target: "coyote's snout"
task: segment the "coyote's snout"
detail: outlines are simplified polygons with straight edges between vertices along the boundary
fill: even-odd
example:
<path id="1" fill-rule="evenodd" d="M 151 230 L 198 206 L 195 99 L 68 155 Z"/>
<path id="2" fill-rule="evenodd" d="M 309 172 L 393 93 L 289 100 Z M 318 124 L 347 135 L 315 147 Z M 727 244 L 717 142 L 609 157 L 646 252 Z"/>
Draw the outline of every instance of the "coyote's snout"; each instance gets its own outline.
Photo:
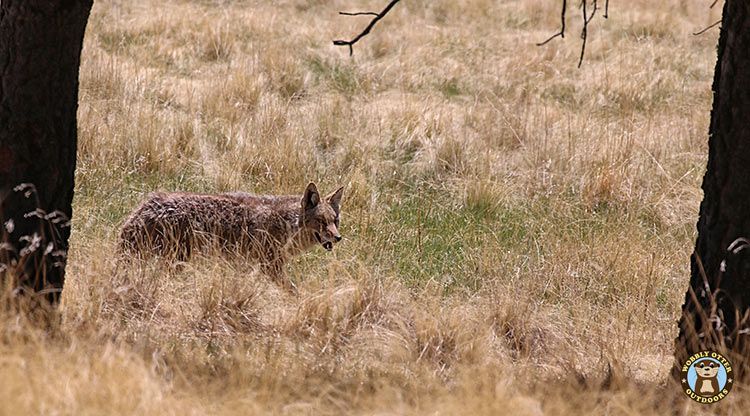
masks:
<path id="1" fill-rule="evenodd" d="M 322 199 L 314 183 L 310 183 L 302 196 L 286 196 L 256 195 L 240 192 L 215 195 L 184 193 L 153 193 L 125 221 L 120 234 L 120 246 L 123 252 L 141 257 L 153 254 L 186 261 L 194 252 L 208 252 L 211 248 L 227 253 L 235 253 L 257 260 L 265 272 L 288 287 L 292 283 L 283 278 L 283 265 L 288 257 L 313 247 L 317 243 L 330 252 L 342 238 L 338 230 L 343 187 Z"/>

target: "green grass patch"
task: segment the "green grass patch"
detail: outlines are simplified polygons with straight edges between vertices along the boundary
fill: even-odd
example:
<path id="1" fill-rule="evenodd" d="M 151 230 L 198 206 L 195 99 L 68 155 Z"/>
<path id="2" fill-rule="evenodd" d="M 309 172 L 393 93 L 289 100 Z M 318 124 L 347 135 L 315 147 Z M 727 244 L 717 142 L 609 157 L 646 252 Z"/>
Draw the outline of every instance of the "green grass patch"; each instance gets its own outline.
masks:
<path id="1" fill-rule="evenodd" d="M 371 253 L 373 262 L 390 265 L 409 286 L 420 286 L 431 280 L 442 285 L 449 291 L 461 287 L 476 289 L 480 284 L 476 271 L 480 248 L 485 245 L 516 246 L 523 243 L 526 233 L 524 212 L 518 208 L 500 207 L 490 213 L 459 204 L 445 196 L 430 191 L 430 195 L 419 195 L 395 202 L 388 208 L 382 220 L 365 235 L 356 237 L 367 241 L 378 248 Z"/>
<path id="2" fill-rule="evenodd" d="M 437 85 L 438 90 L 443 94 L 443 96 L 450 99 L 451 98 L 456 97 L 462 94 L 462 89 L 459 82 L 456 78 L 452 78 L 441 82 Z"/>
<path id="3" fill-rule="evenodd" d="M 315 76 L 318 82 L 325 83 L 334 90 L 350 97 L 362 89 L 362 83 L 358 74 L 355 66 L 338 62 L 332 62 L 316 56 L 307 60 L 308 67 Z"/>

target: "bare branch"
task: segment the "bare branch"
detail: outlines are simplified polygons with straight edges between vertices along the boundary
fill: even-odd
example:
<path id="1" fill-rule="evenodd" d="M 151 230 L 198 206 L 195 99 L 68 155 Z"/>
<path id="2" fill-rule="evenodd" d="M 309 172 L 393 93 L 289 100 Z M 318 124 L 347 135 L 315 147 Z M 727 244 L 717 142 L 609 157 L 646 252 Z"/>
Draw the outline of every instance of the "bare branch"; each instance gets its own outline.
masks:
<path id="1" fill-rule="evenodd" d="M 711 29 L 721 24 L 722 20 L 721 19 L 699 31 L 691 33 L 695 36 L 701 35 Z M 720 0 L 714 0 L 709 7 L 709 8 L 713 8 L 718 2 Z"/>
<path id="2" fill-rule="evenodd" d="M 598 9 L 599 11 L 598 0 L 582 0 L 581 2 L 583 25 L 580 36 L 582 40 L 581 51 L 578 64 L 579 69 L 581 67 L 585 53 L 588 35 L 588 26 L 595 16 Z M 567 0 L 562 0 L 561 23 L 561 30 L 542 42 L 535 44 L 541 47 L 557 37 L 564 38 L 566 28 L 565 23 Z M 603 17 L 608 19 L 609 0 L 605 0 Z M 593 9 L 589 15 L 587 9 L 588 1 L 591 1 L 591 5 Z"/>
<path id="3" fill-rule="evenodd" d="M 702 34 L 715 27 L 722 23 L 722 20 L 720 19 L 707 27 L 699 31 L 693 33 L 693 35 L 697 36 Z"/>
<path id="4" fill-rule="evenodd" d="M 353 13 L 347 12 L 339 12 L 340 15 L 352 16 L 365 15 L 371 15 L 375 16 L 361 33 L 350 40 L 334 40 L 333 44 L 337 46 L 348 46 L 350 55 L 353 55 L 353 45 L 357 43 L 362 38 L 368 34 L 378 21 L 382 19 L 400 0 L 391 0 L 389 4 L 379 13 L 371 12 L 357 12 Z"/>

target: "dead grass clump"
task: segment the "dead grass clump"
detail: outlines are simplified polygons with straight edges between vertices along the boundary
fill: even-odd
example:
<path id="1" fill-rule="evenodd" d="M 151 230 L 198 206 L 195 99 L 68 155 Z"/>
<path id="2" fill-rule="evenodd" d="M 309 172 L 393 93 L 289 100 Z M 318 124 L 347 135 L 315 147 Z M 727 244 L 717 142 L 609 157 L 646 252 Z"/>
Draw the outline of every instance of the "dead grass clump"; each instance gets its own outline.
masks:
<path id="1" fill-rule="evenodd" d="M 145 320 L 153 323 L 155 319 L 164 318 L 164 311 L 159 301 L 160 297 L 160 292 L 163 288 L 163 281 L 152 277 L 158 270 L 164 270 L 165 264 L 158 259 L 143 266 L 137 266 L 127 272 L 116 273 L 111 280 L 94 282 L 98 285 L 106 284 L 106 286 L 93 289 L 102 293 L 93 293 L 91 294 L 101 296 L 101 313 L 105 316 L 116 320 L 129 321 L 136 321 Z"/>
<path id="2" fill-rule="evenodd" d="M 349 341 L 357 331 L 380 326 L 387 327 L 388 314 L 394 311 L 387 311 L 388 305 L 382 287 L 373 281 L 368 283 L 322 289 L 303 300 L 300 304 L 295 317 L 288 330 L 300 336 L 310 339 L 314 339 L 319 343 L 321 352 L 330 351 L 335 352 Z"/>
<path id="3" fill-rule="evenodd" d="M 416 338 L 415 349 L 417 362 L 424 361 L 430 362 L 436 367 L 436 371 L 442 374 L 446 373 L 459 358 L 459 339 L 460 327 L 455 325 L 457 322 L 449 320 L 439 314 L 437 315 L 422 316 L 415 324 L 416 328 Z"/>
<path id="4" fill-rule="evenodd" d="M 622 195 L 623 179 L 624 175 L 619 172 L 618 166 L 602 166 L 598 171 L 592 172 L 591 177 L 582 179 L 585 181 L 581 192 L 582 202 L 590 211 L 599 211 L 605 209 L 616 209 L 624 203 L 624 199 Z"/>
<path id="5" fill-rule="evenodd" d="M 121 97 L 124 93 L 126 87 L 126 83 L 121 66 L 123 62 L 111 56 L 104 53 L 100 49 L 89 48 L 92 49 L 92 59 L 84 61 L 80 69 L 81 89 L 80 94 L 85 97 L 93 101 L 100 100 L 112 100 Z"/>
<path id="6" fill-rule="evenodd" d="M 231 287 L 225 282 L 213 282 L 213 284 L 202 288 L 201 292 L 196 294 L 200 313 L 196 318 L 194 325 L 196 333 L 202 333 L 205 338 L 223 337 L 229 340 L 240 335 L 256 335 L 264 332 L 266 328 L 260 317 L 259 308 L 257 304 L 258 290 L 249 285 L 240 285 L 235 281 Z"/>
<path id="7" fill-rule="evenodd" d="M 222 118 L 233 124 L 252 117 L 260 102 L 262 93 L 262 84 L 259 78 L 255 75 L 242 72 L 233 72 L 230 76 L 218 80 L 207 86 L 206 91 L 200 100 L 201 116 L 206 120 L 216 120 L 217 117 Z"/>
<path id="8" fill-rule="evenodd" d="M 203 41 L 200 47 L 199 54 L 200 58 L 208 62 L 228 61 L 232 55 L 234 38 L 228 28 L 222 28 L 218 29 L 212 28 L 210 31 L 208 36 L 200 36 L 199 39 Z"/>
<path id="9" fill-rule="evenodd" d="M 495 335 L 501 337 L 506 343 L 512 357 L 516 359 L 531 359 L 544 355 L 548 347 L 547 345 L 549 336 L 545 330 L 530 323 L 527 318 L 512 308 L 507 307 L 503 310 L 498 310 L 491 314 L 490 318 L 493 331 Z"/>
<path id="10" fill-rule="evenodd" d="M 304 65 L 300 58 L 296 58 L 284 52 L 284 50 L 272 49 L 262 51 L 256 58 L 258 68 L 262 73 L 267 86 L 271 91 L 275 91 L 281 99 L 285 101 L 304 98 L 310 81 L 310 74 L 304 69 Z"/>

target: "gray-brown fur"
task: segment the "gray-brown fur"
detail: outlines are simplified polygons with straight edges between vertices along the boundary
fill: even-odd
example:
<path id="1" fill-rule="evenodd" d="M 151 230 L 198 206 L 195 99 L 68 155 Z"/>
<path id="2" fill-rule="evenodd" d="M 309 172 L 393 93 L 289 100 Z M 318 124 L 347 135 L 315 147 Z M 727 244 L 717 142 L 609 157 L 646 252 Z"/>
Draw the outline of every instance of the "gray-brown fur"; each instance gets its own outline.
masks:
<path id="1" fill-rule="evenodd" d="M 195 252 L 208 253 L 214 248 L 226 253 L 235 253 L 257 260 L 266 273 L 277 279 L 283 274 L 283 265 L 287 257 L 308 249 L 319 243 L 329 250 L 333 249 L 333 244 L 341 239 L 337 228 L 343 187 L 324 200 L 320 196 L 315 185 L 310 183 L 302 196 L 286 196 L 256 195 L 239 192 L 218 195 L 183 193 L 152 193 L 124 222 L 121 232 L 120 245 L 123 252 L 140 257 L 154 255 L 186 260 Z"/>

